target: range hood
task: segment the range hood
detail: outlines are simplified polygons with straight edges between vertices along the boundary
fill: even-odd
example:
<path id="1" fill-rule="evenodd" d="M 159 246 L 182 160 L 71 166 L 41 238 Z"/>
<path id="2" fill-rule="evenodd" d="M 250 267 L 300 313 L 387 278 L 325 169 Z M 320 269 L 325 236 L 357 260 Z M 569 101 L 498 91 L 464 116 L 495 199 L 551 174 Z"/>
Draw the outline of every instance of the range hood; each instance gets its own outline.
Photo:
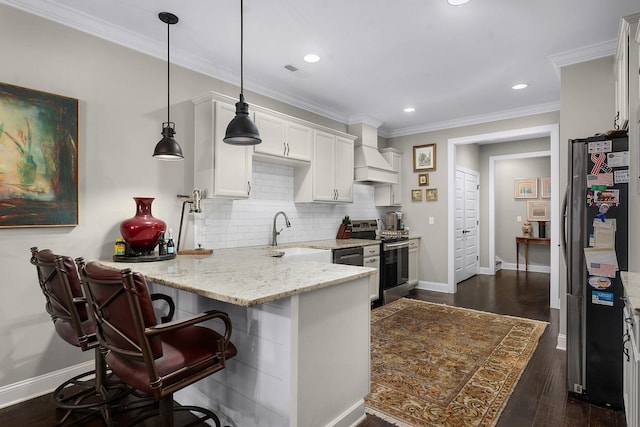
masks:
<path id="1" fill-rule="evenodd" d="M 349 133 L 356 136 L 354 151 L 354 182 L 373 184 L 397 184 L 399 181 L 398 173 L 395 171 L 378 150 L 377 137 L 377 128 L 364 123 L 349 125 Z"/>

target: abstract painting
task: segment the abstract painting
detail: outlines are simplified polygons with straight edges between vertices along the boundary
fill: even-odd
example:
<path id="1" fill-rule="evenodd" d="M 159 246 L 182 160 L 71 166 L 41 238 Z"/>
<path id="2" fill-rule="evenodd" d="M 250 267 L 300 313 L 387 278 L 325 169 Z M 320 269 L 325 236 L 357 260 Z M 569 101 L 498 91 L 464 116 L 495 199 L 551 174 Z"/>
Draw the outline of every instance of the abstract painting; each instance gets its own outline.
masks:
<path id="1" fill-rule="evenodd" d="M 71 98 L 21 87 L 0 83 L 0 227 L 31 227 L 72 226 L 78 223 L 78 100 Z"/>

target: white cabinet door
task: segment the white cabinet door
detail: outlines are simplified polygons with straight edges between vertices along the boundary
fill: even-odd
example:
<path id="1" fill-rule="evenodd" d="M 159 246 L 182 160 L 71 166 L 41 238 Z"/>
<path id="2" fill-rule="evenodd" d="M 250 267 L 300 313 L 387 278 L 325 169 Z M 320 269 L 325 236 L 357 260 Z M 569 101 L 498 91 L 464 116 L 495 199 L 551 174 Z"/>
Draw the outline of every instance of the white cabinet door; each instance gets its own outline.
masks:
<path id="1" fill-rule="evenodd" d="M 623 313 L 623 327 L 625 332 L 623 344 L 623 397 L 627 426 L 637 426 L 640 421 L 640 389 L 640 355 L 638 349 L 637 337 L 633 326 L 639 321 L 638 316 L 632 315 L 629 306 L 625 306 Z"/>
<path id="2" fill-rule="evenodd" d="M 285 139 L 288 158 L 310 162 L 311 156 L 311 149 L 313 134 L 312 129 L 303 125 L 295 123 L 288 123 L 286 127 L 286 139 Z"/>
<path id="3" fill-rule="evenodd" d="M 282 157 L 286 155 L 286 146 L 284 141 L 285 137 L 285 125 L 283 120 L 268 114 L 256 110 L 255 115 L 255 123 L 259 131 L 262 141 L 260 144 L 254 146 L 254 152 L 278 156 Z"/>
<path id="4" fill-rule="evenodd" d="M 235 106 L 210 99 L 197 101 L 195 109 L 194 178 L 195 187 L 204 191 L 204 197 L 224 197 L 240 199 L 249 197 L 252 166 L 252 149 L 248 147 L 230 145 L 223 142 L 224 135 L 228 124 L 235 116 Z"/>
<path id="5" fill-rule="evenodd" d="M 353 202 L 354 160 L 354 146 L 353 141 L 339 136 L 335 138 L 335 178 L 336 200 L 340 202 Z"/>
<path id="6" fill-rule="evenodd" d="M 378 270 L 374 275 L 369 276 L 369 284 L 370 300 L 373 301 L 377 300 L 379 297 L 379 285 L 380 277 L 379 273 L 380 263 L 380 256 L 375 256 L 371 257 L 364 258 L 364 267 L 375 268 Z"/>
<path id="7" fill-rule="evenodd" d="M 418 273 L 419 251 L 419 247 L 420 239 L 410 239 L 409 244 L 409 250 L 408 269 L 409 267 L 408 282 L 409 284 L 414 285 L 418 284 Z"/>
<path id="8" fill-rule="evenodd" d="M 336 197 L 335 180 L 335 136 L 325 132 L 320 131 L 316 131 L 315 136 L 313 156 L 313 199 L 316 201 L 335 201 Z"/>

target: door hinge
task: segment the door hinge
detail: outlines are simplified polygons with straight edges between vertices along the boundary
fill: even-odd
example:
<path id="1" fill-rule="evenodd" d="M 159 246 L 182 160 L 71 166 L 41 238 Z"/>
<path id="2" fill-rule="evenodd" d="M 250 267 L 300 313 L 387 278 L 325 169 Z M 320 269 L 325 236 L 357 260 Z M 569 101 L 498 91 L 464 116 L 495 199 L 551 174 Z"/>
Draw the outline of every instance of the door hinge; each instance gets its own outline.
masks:
<path id="1" fill-rule="evenodd" d="M 478 183 L 476 186 L 477 191 L 478 189 L 479 191 L 480 186 Z"/>

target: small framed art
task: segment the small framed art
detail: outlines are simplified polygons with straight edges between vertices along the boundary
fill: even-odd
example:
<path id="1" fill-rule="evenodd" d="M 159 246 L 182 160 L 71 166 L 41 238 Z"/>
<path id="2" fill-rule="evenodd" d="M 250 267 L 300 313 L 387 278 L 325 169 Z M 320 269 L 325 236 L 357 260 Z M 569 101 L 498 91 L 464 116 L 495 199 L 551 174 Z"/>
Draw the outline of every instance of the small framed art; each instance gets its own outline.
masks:
<path id="1" fill-rule="evenodd" d="M 550 201 L 527 201 L 527 219 L 530 221 L 550 221 Z"/>
<path id="2" fill-rule="evenodd" d="M 425 192 L 425 200 L 428 201 L 437 201 L 438 199 L 438 190 L 434 188 L 435 189 L 426 189 Z"/>
<path id="3" fill-rule="evenodd" d="M 540 179 L 541 197 L 544 198 L 551 198 L 551 178 L 549 177 L 542 177 Z"/>
<path id="4" fill-rule="evenodd" d="M 413 189 L 411 192 L 412 201 L 415 202 L 421 202 L 423 199 L 423 193 L 422 189 Z"/>
<path id="5" fill-rule="evenodd" d="M 418 174 L 418 182 L 419 186 L 428 186 L 429 184 L 429 175 L 428 173 Z"/>
<path id="6" fill-rule="evenodd" d="M 514 198 L 519 199 L 535 199 L 538 197 L 537 192 L 537 178 L 530 178 L 526 179 L 514 179 Z"/>

